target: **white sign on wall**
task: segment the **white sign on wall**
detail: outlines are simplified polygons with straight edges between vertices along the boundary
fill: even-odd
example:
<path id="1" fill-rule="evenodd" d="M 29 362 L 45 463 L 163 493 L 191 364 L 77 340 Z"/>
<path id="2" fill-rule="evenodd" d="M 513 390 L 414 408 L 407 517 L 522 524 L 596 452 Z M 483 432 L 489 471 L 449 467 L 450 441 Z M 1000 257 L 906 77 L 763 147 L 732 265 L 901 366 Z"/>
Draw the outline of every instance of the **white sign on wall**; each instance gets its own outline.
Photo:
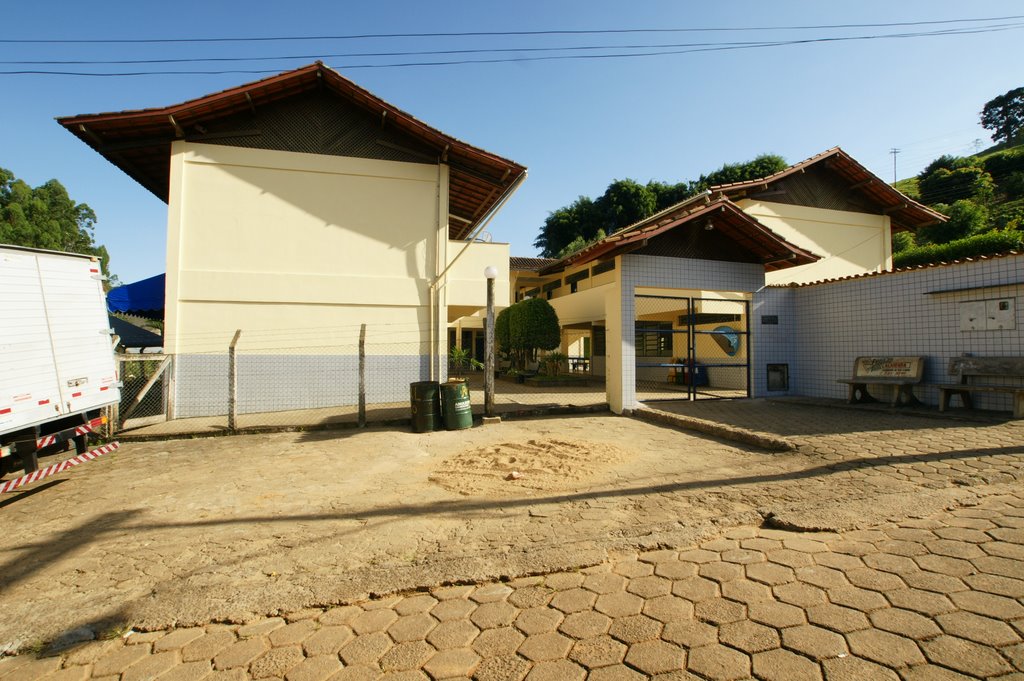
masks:
<path id="1" fill-rule="evenodd" d="M 974 301 L 961 303 L 959 308 L 960 316 L 960 331 L 969 331 L 1015 329 L 1015 298 L 996 299 L 996 300 Z"/>

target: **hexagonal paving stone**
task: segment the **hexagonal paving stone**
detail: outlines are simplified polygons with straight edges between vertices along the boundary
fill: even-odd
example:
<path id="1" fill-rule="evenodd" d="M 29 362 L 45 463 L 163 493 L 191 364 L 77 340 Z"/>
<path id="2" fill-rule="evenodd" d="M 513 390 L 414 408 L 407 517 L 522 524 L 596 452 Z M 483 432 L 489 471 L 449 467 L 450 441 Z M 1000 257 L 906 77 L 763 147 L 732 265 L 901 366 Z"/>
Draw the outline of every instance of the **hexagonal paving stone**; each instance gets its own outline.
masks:
<path id="1" fill-rule="evenodd" d="M 517 608 L 503 601 L 492 601 L 479 605 L 470 616 L 470 620 L 475 624 L 482 629 L 486 629 L 510 625 L 515 619 L 519 612 Z"/>
<path id="2" fill-rule="evenodd" d="M 423 665 L 423 669 L 435 679 L 441 679 L 455 677 L 468 677 L 472 675 L 481 659 L 474 651 L 466 648 L 438 651 Z"/>
<path id="3" fill-rule="evenodd" d="M 556 630 L 564 618 L 563 614 L 557 610 L 545 607 L 539 607 L 521 611 L 515 621 L 514 626 L 527 635 L 552 632 Z"/>
<path id="4" fill-rule="evenodd" d="M 947 634 L 990 646 L 1000 647 L 1020 642 L 1020 638 L 1011 627 L 1000 621 L 968 612 L 959 611 L 941 615 L 935 618 L 937 622 Z"/>
<path id="5" fill-rule="evenodd" d="M 429 612 L 437 603 L 437 599 L 428 594 L 422 593 L 403 598 L 400 602 L 395 605 L 394 610 L 401 616 L 410 615 Z"/>
<path id="6" fill-rule="evenodd" d="M 843 571 L 864 567 L 866 566 L 862 558 L 845 554 L 832 552 L 813 554 L 815 564 Z"/>
<path id="7" fill-rule="evenodd" d="M 874 663 L 857 657 L 849 656 L 842 658 L 837 658 L 825 660 L 821 663 L 828 681 L 899 681 L 899 677 L 896 672 Z"/>
<path id="8" fill-rule="evenodd" d="M 827 602 L 824 590 L 814 586 L 800 582 L 792 582 L 794 583 L 783 584 L 773 588 L 773 592 L 776 598 L 783 602 L 805 608 Z"/>
<path id="9" fill-rule="evenodd" d="M 903 635 L 918 641 L 939 635 L 941 631 L 934 621 L 917 613 L 896 608 L 886 608 L 871 612 L 869 616 L 872 624 L 879 629 L 892 633 Z"/>
<path id="10" fill-rule="evenodd" d="M 964 580 L 973 590 L 1015 598 L 1024 598 L 1024 580 L 1014 579 L 997 575 L 984 574 L 968 575 Z"/>
<path id="11" fill-rule="evenodd" d="M 972 591 L 951 594 L 949 598 L 961 609 L 1002 620 L 1009 620 L 1024 617 L 1024 606 L 1013 599 L 988 593 Z"/>
<path id="12" fill-rule="evenodd" d="M 686 654 L 684 650 L 677 646 L 658 640 L 635 643 L 630 647 L 626 657 L 626 663 L 650 676 L 684 669 L 686 664 Z"/>
<path id="13" fill-rule="evenodd" d="M 577 572 L 562 572 L 560 573 L 553 573 L 545 576 L 543 584 L 547 587 L 557 591 L 561 591 L 580 587 L 585 579 L 585 575 Z"/>
<path id="14" fill-rule="evenodd" d="M 808 621 L 813 624 L 818 625 L 839 633 L 846 633 L 871 627 L 866 615 L 860 611 L 832 604 L 825 604 L 806 609 Z"/>
<path id="15" fill-rule="evenodd" d="M 863 556 L 876 551 L 876 547 L 867 542 L 858 541 L 847 539 L 841 539 L 841 540 L 830 542 L 829 547 L 832 553 L 839 553 L 852 556 Z"/>
<path id="16" fill-rule="evenodd" d="M 974 544 L 961 541 L 944 539 L 939 539 L 933 541 L 925 542 L 925 546 L 931 554 L 967 559 L 976 558 L 986 555 L 983 551 Z"/>
<path id="17" fill-rule="evenodd" d="M 795 576 L 798 581 L 822 588 L 832 588 L 847 585 L 848 583 L 842 572 L 835 569 L 819 565 L 812 565 L 795 569 Z"/>
<path id="18" fill-rule="evenodd" d="M 719 637 L 722 643 L 749 653 L 755 653 L 769 650 L 780 647 L 780 639 L 776 630 L 749 620 L 745 620 L 722 625 L 719 631 Z"/>
<path id="19" fill-rule="evenodd" d="M 346 665 L 354 665 L 361 664 L 375 666 L 379 660 L 393 645 L 391 639 L 383 632 L 375 632 L 368 634 L 359 635 L 340 649 L 339 654 Z"/>
<path id="20" fill-rule="evenodd" d="M 662 631 L 661 638 L 666 641 L 682 646 L 688 649 L 709 645 L 718 641 L 718 629 L 711 625 L 696 621 L 681 621 L 667 623 Z"/>
<path id="21" fill-rule="evenodd" d="M 792 568 L 802 567 L 814 564 L 812 557 L 809 554 L 784 548 L 766 552 L 765 555 L 767 560 L 772 563 Z"/>
<path id="22" fill-rule="evenodd" d="M 653 550 L 639 553 L 637 557 L 641 562 L 645 562 L 655 564 L 666 562 L 674 561 L 678 559 L 678 552 L 670 550 Z"/>
<path id="23" fill-rule="evenodd" d="M 621 663 L 625 657 L 627 646 L 607 635 L 603 635 L 576 641 L 569 654 L 569 658 L 590 669 Z"/>
<path id="24" fill-rule="evenodd" d="M 742 565 L 766 562 L 766 557 L 762 552 L 748 549 L 739 548 L 722 552 L 722 561 Z"/>
<path id="25" fill-rule="evenodd" d="M 634 560 L 623 560 L 614 564 L 612 568 L 612 572 L 627 578 L 631 578 L 647 576 L 654 573 L 654 569 L 653 565 Z"/>
<path id="26" fill-rule="evenodd" d="M 536 663 L 527 678 L 528 681 L 582 681 L 586 676 L 586 670 L 580 666 L 568 660 L 558 660 Z"/>
<path id="27" fill-rule="evenodd" d="M 588 575 L 583 582 L 582 587 L 597 594 L 604 594 L 624 591 L 627 582 L 625 578 L 620 575 L 612 573 Z"/>
<path id="28" fill-rule="evenodd" d="M 268 637 L 272 646 L 276 647 L 291 646 L 300 643 L 319 629 L 319 625 L 316 621 L 307 619 L 298 621 L 276 629 L 270 632 Z"/>
<path id="29" fill-rule="evenodd" d="M 474 676 L 476 681 L 522 681 L 527 675 L 531 668 L 530 663 L 515 655 L 507 655 L 484 659 L 478 666 Z"/>
<path id="30" fill-rule="evenodd" d="M 782 643 L 784 647 L 803 654 L 813 659 L 818 660 L 834 657 L 847 652 L 846 644 L 842 636 L 833 632 L 817 626 L 809 625 L 803 625 L 782 630 Z"/>
<path id="31" fill-rule="evenodd" d="M 644 681 L 650 677 L 635 670 L 620 664 L 593 670 L 587 676 L 588 681 Z M 672 675 L 661 675 L 666 678 Z"/>
<path id="32" fill-rule="evenodd" d="M 818 541 L 801 537 L 788 538 L 783 540 L 783 544 L 784 548 L 806 553 L 819 553 L 829 551 L 828 547 L 825 543 Z"/>
<path id="33" fill-rule="evenodd" d="M 806 658 L 787 650 L 778 649 L 756 654 L 752 656 L 753 671 L 757 678 L 766 681 L 821 681 L 822 675 L 818 665 Z"/>
<path id="34" fill-rule="evenodd" d="M 829 589 L 827 593 L 829 599 L 832 603 L 859 610 L 866 613 L 889 606 L 888 601 L 879 593 L 851 586 Z"/>
<path id="35" fill-rule="evenodd" d="M 503 601 L 512 593 L 513 589 L 505 584 L 497 583 L 481 586 L 470 593 L 468 598 L 480 604 L 491 603 Z"/>
<path id="36" fill-rule="evenodd" d="M 463 599 L 447 599 L 441 601 L 430 610 L 431 614 L 437 619 L 442 622 L 467 618 L 477 607 L 476 603 Z"/>
<path id="37" fill-rule="evenodd" d="M 743 549 L 755 550 L 764 552 L 783 548 L 782 542 L 777 540 L 759 537 L 748 539 L 744 539 L 740 540 L 740 547 Z"/>
<path id="38" fill-rule="evenodd" d="M 324 626 L 303 641 L 303 648 L 308 656 L 313 657 L 320 655 L 336 655 L 340 649 L 355 636 L 349 627 L 343 626 Z"/>
<path id="39" fill-rule="evenodd" d="M 714 562 L 701 565 L 699 569 L 700 576 L 711 580 L 721 584 L 722 583 L 737 579 L 744 575 L 744 570 L 742 566 L 736 564 L 724 562 Z"/>
<path id="40" fill-rule="evenodd" d="M 541 585 L 527 586 L 514 589 L 513 593 L 509 595 L 506 601 L 516 607 L 523 609 L 547 605 L 556 592 Z"/>
<path id="41" fill-rule="evenodd" d="M 860 568 L 845 572 L 845 576 L 850 583 L 859 588 L 882 592 L 898 589 L 905 588 L 905 584 L 899 577 L 894 574 L 870 568 Z"/>
<path id="42" fill-rule="evenodd" d="M 720 560 L 719 553 L 702 549 L 693 549 L 686 551 L 680 552 L 679 556 L 679 560 L 686 561 L 699 564 L 713 562 Z"/>
<path id="43" fill-rule="evenodd" d="M 910 610 L 934 617 L 939 614 L 956 610 L 948 598 L 940 594 L 916 589 L 896 589 L 885 594 L 894 607 Z"/>
<path id="44" fill-rule="evenodd" d="M 626 589 L 630 593 L 637 595 L 643 598 L 652 598 L 665 595 L 670 593 L 672 588 L 672 582 L 668 579 L 653 575 L 651 576 L 630 579 Z"/>
<path id="45" fill-rule="evenodd" d="M 962 559 L 936 555 L 932 554 L 928 554 L 914 557 L 915 562 L 924 570 L 930 571 L 957 577 L 961 577 L 978 572 L 977 568 L 970 562 Z"/>
<path id="46" fill-rule="evenodd" d="M 773 599 L 772 591 L 768 586 L 746 579 L 738 579 L 738 580 L 727 582 L 721 585 L 721 589 L 723 597 L 746 604 Z"/>
<path id="47" fill-rule="evenodd" d="M 765 601 L 748 604 L 748 617 L 752 620 L 772 627 L 781 628 L 801 625 L 806 622 L 804 610 L 795 606 L 774 601 Z"/>
<path id="48" fill-rule="evenodd" d="M 427 662 L 436 651 L 432 646 L 423 640 L 400 643 L 384 654 L 379 662 L 382 671 L 387 672 L 411 670 L 417 669 Z"/>
<path id="49" fill-rule="evenodd" d="M 857 655 L 891 668 L 899 668 L 924 663 L 924 658 L 914 641 L 894 634 L 875 629 L 868 629 L 847 634 L 847 641 L 852 652 Z"/>
<path id="50" fill-rule="evenodd" d="M 745 565 L 745 572 L 748 579 L 762 583 L 771 586 L 775 586 L 791 582 L 795 580 L 795 573 L 791 568 L 773 563 L 757 563 Z"/>
<path id="51" fill-rule="evenodd" d="M 719 593 L 719 587 L 715 582 L 701 577 L 693 577 L 674 582 L 672 592 L 675 595 L 695 603 L 705 600 L 718 597 Z"/>
<path id="52" fill-rule="evenodd" d="M 576 613 L 566 616 L 564 620 L 559 627 L 560 631 L 574 638 L 581 639 L 590 638 L 607 633 L 612 621 L 608 616 L 594 611 L 585 611 L 587 612 Z"/>
<path id="53" fill-rule="evenodd" d="M 566 657 L 573 645 L 573 640 L 558 633 L 546 633 L 528 636 L 518 649 L 519 654 L 534 662 L 559 659 Z"/>
<path id="54" fill-rule="evenodd" d="M 608 594 L 604 594 L 598 597 L 594 607 L 598 611 L 614 618 L 638 614 L 640 613 L 643 605 L 643 600 L 635 595 L 623 592 Z"/>
<path id="55" fill-rule="evenodd" d="M 512 627 L 502 627 L 483 631 L 473 642 L 471 647 L 483 657 L 488 657 L 514 654 L 526 639 L 525 635 Z"/>
<path id="56" fill-rule="evenodd" d="M 690 650 L 688 655 L 687 668 L 691 671 L 707 678 L 723 681 L 736 681 L 747 678 L 750 674 L 750 657 L 738 651 L 719 644 L 714 644 Z"/>
<path id="57" fill-rule="evenodd" d="M 427 636 L 427 641 L 440 650 L 467 647 L 476 639 L 480 632 L 476 626 L 467 620 L 451 620 L 439 624 L 432 629 Z"/>
<path id="58" fill-rule="evenodd" d="M 643 615 L 635 615 L 614 619 L 609 629 L 609 635 L 625 643 L 630 644 L 657 638 L 662 630 L 663 623 Z"/>
<path id="59" fill-rule="evenodd" d="M 356 634 L 363 634 L 384 631 L 398 619 L 398 615 L 391 609 L 375 609 L 356 615 L 351 621 L 349 625 Z M 277 631 L 273 635 L 281 634 L 291 628 L 304 623 L 300 622 Z"/>
<path id="60" fill-rule="evenodd" d="M 694 610 L 694 614 L 697 619 L 717 625 L 738 621 L 746 617 L 746 609 L 743 604 L 723 598 L 717 598 L 697 603 Z"/>
<path id="61" fill-rule="evenodd" d="M 549 606 L 565 613 L 581 612 L 592 608 L 598 597 L 594 592 L 579 587 L 558 592 L 552 598 Z"/>
<path id="62" fill-rule="evenodd" d="M 906 573 L 901 576 L 909 587 L 945 594 L 968 590 L 968 588 L 960 578 L 933 572 L 923 571 Z"/>
<path id="63" fill-rule="evenodd" d="M 655 574 L 672 580 L 678 580 L 696 576 L 699 568 L 698 564 L 685 561 L 676 560 L 672 561 L 659 563 L 655 566 Z"/>
<path id="64" fill-rule="evenodd" d="M 974 559 L 970 562 L 976 567 L 977 571 L 1019 579 L 1024 579 L 1024 561 L 1018 558 L 998 557 L 989 555 L 984 557 Z M 984 547 L 988 548 L 989 544 Z"/>
<path id="65" fill-rule="evenodd" d="M 995 651 L 988 647 L 956 637 L 944 635 L 920 644 L 926 655 L 931 662 L 942 665 L 972 676 L 988 677 L 1013 671 L 1011 666 Z"/>
<path id="66" fill-rule="evenodd" d="M 420 613 L 400 617 L 386 630 L 396 643 L 417 640 L 423 640 L 438 623 L 430 614 Z"/>
<path id="67" fill-rule="evenodd" d="M 920 567 L 911 558 L 903 556 L 885 553 L 878 553 L 863 557 L 863 562 L 867 567 L 885 572 L 897 574 L 902 574 L 919 571 Z"/>
<path id="68" fill-rule="evenodd" d="M 646 600 L 642 611 L 645 615 L 662 622 L 688 619 L 693 616 L 694 608 L 692 603 L 684 599 L 673 596 L 662 596 Z"/>

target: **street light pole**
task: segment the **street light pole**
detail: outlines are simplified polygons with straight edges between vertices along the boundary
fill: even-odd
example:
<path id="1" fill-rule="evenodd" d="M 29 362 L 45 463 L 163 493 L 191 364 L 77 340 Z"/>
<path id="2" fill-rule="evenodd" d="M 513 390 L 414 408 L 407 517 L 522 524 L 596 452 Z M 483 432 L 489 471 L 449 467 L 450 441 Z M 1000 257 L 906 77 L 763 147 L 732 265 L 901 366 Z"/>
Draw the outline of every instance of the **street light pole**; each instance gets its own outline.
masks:
<path id="1" fill-rule="evenodd" d="M 485 414 L 488 417 L 494 417 L 494 411 L 495 347 L 494 285 L 498 270 L 493 266 L 487 266 L 484 272 L 487 283 L 487 303 L 485 329 Z"/>

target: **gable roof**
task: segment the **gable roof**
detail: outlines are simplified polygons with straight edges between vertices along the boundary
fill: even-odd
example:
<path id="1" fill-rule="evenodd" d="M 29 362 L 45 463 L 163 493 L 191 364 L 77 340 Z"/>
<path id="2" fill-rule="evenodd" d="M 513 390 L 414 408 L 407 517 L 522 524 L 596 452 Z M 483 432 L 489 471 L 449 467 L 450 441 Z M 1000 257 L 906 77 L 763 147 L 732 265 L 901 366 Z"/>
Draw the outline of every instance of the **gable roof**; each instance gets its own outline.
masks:
<path id="1" fill-rule="evenodd" d="M 766 191 L 773 185 L 789 177 L 804 173 L 812 167 L 825 167 L 837 174 L 848 186 L 850 190 L 858 192 L 882 213 L 890 216 L 893 232 L 912 230 L 947 220 L 945 216 L 905 195 L 868 170 L 839 147 L 834 147 L 762 179 L 711 186 L 709 192 L 735 200 L 742 198 L 757 198 L 757 192 Z"/>
<path id="2" fill-rule="evenodd" d="M 162 200 L 168 199 L 170 145 L 175 140 L 201 142 L 225 138 L 225 134 L 209 134 L 206 129 L 211 123 L 310 92 L 324 90 L 344 99 L 379 121 L 381 128 L 390 127 L 416 142 L 418 149 L 406 151 L 424 162 L 449 164 L 449 187 L 450 237 L 462 238 L 472 231 L 527 172 L 524 166 L 449 136 L 379 98 L 318 61 L 307 66 L 191 100 L 163 107 L 63 117 L 56 119 L 59 123 Z M 259 131 L 248 130 L 249 135 L 259 135 Z"/>
<path id="3" fill-rule="evenodd" d="M 685 225 L 700 223 L 701 228 L 713 229 L 756 257 L 770 271 L 806 264 L 819 260 L 819 256 L 788 242 L 724 197 L 713 199 L 706 193 L 690 198 L 623 229 L 575 253 L 542 268 L 541 273 L 546 274 L 563 270 L 568 266 L 586 263 L 601 258 L 608 258 L 645 247 L 649 240 Z"/>

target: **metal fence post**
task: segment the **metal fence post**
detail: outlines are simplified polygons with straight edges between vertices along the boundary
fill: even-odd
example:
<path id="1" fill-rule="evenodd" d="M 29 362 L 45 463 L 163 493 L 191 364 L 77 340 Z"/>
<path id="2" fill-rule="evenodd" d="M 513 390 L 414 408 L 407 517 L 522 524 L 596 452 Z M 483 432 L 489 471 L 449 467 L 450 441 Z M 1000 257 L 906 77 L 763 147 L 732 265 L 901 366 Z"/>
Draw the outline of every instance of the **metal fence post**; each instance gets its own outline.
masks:
<path id="1" fill-rule="evenodd" d="M 236 430 L 237 424 L 237 364 L 236 347 L 241 333 L 241 329 L 237 329 L 230 344 L 228 353 L 229 357 L 228 376 L 229 389 L 228 400 L 228 429 L 232 431 Z"/>
<path id="2" fill-rule="evenodd" d="M 361 324 L 358 348 L 359 363 L 358 408 L 358 427 L 362 428 L 366 426 L 366 391 L 365 374 L 366 362 L 365 347 L 366 325 Z"/>

